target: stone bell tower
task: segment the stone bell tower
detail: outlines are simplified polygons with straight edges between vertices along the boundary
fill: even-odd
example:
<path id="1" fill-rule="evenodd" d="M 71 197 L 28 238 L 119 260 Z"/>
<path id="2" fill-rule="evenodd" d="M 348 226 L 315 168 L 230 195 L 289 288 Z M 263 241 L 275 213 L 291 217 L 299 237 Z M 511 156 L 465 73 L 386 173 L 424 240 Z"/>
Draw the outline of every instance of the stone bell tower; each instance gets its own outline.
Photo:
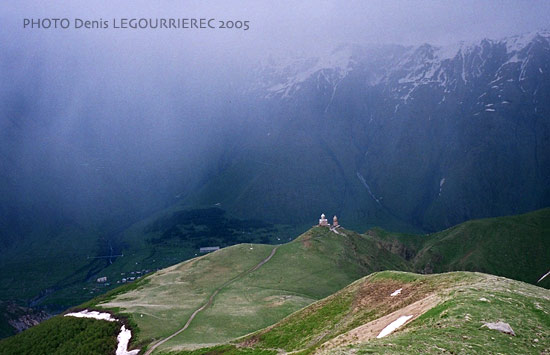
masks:
<path id="1" fill-rule="evenodd" d="M 319 220 L 319 226 L 329 226 L 328 221 L 325 217 L 325 214 L 322 214 L 320 219 Z"/>
<path id="2" fill-rule="evenodd" d="M 339 227 L 338 219 L 337 216 L 334 216 L 333 219 L 333 228 L 338 227 Z"/>

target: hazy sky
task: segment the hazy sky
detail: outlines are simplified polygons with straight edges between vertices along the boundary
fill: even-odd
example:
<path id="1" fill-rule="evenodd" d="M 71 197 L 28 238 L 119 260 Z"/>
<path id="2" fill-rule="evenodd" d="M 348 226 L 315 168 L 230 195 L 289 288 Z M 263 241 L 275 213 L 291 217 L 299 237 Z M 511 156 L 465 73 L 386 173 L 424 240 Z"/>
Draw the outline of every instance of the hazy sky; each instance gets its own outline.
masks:
<path id="1" fill-rule="evenodd" d="M 70 38 L 80 40 L 91 39 L 101 46 L 108 42 L 121 46 L 125 44 L 137 51 L 143 48 L 148 50 L 151 42 L 160 48 L 185 51 L 190 50 L 216 54 L 274 52 L 282 50 L 309 50 L 341 42 L 414 44 L 426 42 L 433 43 L 443 43 L 484 38 L 497 38 L 547 27 L 550 16 L 550 1 L 486 1 L 474 0 L 452 1 L 403 1 L 373 0 L 351 1 L 332 0 L 302 1 L 232 1 L 120 0 L 116 1 L 98 0 L 24 1 L 19 0 L 3 6 L 0 25 L 4 36 L 8 35 L 23 42 L 35 40 L 48 41 L 53 45 Z M 157 31 L 131 30 L 123 31 L 111 29 L 107 30 L 31 31 L 22 29 L 23 18 L 64 17 L 94 20 L 127 17 L 163 17 L 208 18 L 251 21 L 249 31 L 227 30 L 169 30 Z"/>

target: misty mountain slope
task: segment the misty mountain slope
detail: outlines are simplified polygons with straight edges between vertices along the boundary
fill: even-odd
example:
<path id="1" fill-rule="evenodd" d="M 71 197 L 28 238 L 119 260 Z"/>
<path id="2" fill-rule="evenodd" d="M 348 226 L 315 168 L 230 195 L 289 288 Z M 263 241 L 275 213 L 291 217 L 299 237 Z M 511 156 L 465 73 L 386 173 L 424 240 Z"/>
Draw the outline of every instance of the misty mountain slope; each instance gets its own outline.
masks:
<path id="1" fill-rule="evenodd" d="M 347 218 L 351 224 L 364 226 L 370 223 L 403 230 L 406 225 L 433 231 L 474 218 L 520 213 L 548 206 L 550 202 L 550 123 L 548 119 L 550 90 L 550 33 L 542 31 L 521 36 L 441 47 L 426 44 L 416 47 L 382 46 L 370 48 L 343 46 L 323 57 L 286 61 L 271 60 L 257 70 L 249 89 L 244 94 L 255 107 L 243 109 L 243 118 L 257 134 L 238 138 L 240 148 L 233 152 L 233 160 L 245 165 L 250 161 L 272 166 L 283 160 L 288 163 L 268 170 L 272 180 L 235 168 L 217 176 L 201 190 L 197 201 L 215 200 L 216 189 L 226 179 L 241 181 L 235 188 L 228 182 L 226 189 L 233 189 L 240 202 L 229 208 L 240 213 L 251 213 L 278 220 L 285 211 L 285 218 L 302 221 L 301 206 L 289 206 L 284 195 L 269 194 L 269 185 L 294 186 L 305 191 L 312 202 Z M 288 158 L 298 167 L 311 173 L 311 182 L 298 178 Z M 339 203 L 347 193 L 354 197 Z"/>
<path id="2" fill-rule="evenodd" d="M 339 130 L 327 134 L 322 127 L 303 127 L 303 122 L 288 121 L 280 131 L 263 129 L 264 137 L 259 134 L 248 141 L 246 137 L 229 149 L 219 173 L 183 202 L 189 205 L 213 205 L 219 203 L 221 207 L 236 215 L 270 220 L 287 224 L 309 224 L 313 216 L 311 211 L 330 211 L 345 216 L 348 225 L 352 227 L 364 228 L 366 224 L 375 221 L 384 226 L 393 226 L 402 230 L 415 231 L 420 230 L 394 216 L 382 206 L 370 195 L 368 186 L 362 177 L 354 168 L 354 157 L 360 153 Z"/>

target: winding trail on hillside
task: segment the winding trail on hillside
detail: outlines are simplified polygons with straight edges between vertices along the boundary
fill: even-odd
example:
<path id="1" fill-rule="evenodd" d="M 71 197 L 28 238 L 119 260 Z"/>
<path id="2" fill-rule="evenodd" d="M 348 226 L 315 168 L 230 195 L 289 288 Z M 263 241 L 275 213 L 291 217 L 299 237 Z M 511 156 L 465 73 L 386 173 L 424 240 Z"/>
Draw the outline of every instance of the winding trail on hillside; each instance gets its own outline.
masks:
<path id="1" fill-rule="evenodd" d="M 277 250 L 279 246 L 275 246 L 268 257 L 263 260 L 251 269 L 244 272 L 229 280 L 216 289 L 210 296 L 207 302 L 199 308 L 194 311 L 184 326 L 180 329 L 171 335 L 163 339 L 156 343 L 149 349 L 145 353 L 145 355 L 149 355 L 153 353 L 158 347 L 184 331 L 188 328 L 191 323 L 198 313 L 202 311 L 211 305 L 213 301 L 216 296 L 222 289 L 226 287 L 232 283 L 257 270 L 266 263 L 273 257 Z"/>

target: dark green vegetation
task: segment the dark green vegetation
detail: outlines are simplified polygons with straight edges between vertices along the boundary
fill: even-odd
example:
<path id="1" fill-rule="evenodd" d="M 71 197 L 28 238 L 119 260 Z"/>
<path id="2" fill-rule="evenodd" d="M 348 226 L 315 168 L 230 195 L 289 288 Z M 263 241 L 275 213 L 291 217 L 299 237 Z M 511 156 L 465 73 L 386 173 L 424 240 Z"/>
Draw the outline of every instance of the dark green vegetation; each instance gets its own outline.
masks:
<path id="1" fill-rule="evenodd" d="M 263 222 L 259 220 L 242 220 L 233 218 L 227 219 L 224 211 L 218 208 L 206 208 L 208 209 L 178 211 L 165 218 L 158 219 L 145 228 L 144 232 L 160 235 L 147 240 L 153 244 L 159 244 L 173 242 L 173 239 L 190 242 L 195 249 L 205 246 L 217 246 L 224 247 L 230 245 L 241 243 L 269 243 L 273 237 L 278 231 L 273 224 Z"/>
<path id="2" fill-rule="evenodd" d="M 96 355 L 112 354 L 117 346 L 117 335 L 120 329 L 120 324 L 117 322 L 110 322 L 91 319 L 58 316 L 43 322 L 39 325 L 7 339 L 0 340 L 0 354 L 11 355 L 15 354 L 22 355 L 37 355 L 62 354 L 71 355 L 76 354 L 89 355 L 98 354 Z"/>

